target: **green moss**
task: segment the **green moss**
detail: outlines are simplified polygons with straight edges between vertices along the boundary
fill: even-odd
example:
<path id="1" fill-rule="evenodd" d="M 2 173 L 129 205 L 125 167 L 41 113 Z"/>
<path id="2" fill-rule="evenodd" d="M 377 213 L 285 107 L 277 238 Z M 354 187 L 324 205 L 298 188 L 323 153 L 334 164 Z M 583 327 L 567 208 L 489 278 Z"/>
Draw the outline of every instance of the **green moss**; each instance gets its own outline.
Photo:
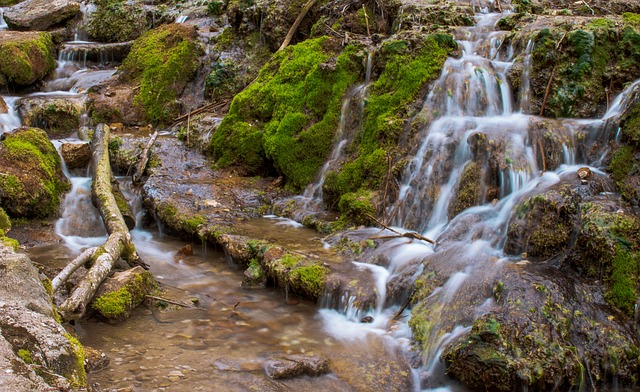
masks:
<path id="1" fill-rule="evenodd" d="M 319 297 L 324 289 L 325 281 L 325 277 L 328 271 L 326 268 L 320 265 L 314 264 L 314 265 L 298 267 L 291 271 L 290 275 L 292 280 L 298 282 L 304 289 L 308 293 L 315 298 Z"/>
<path id="2" fill-rule="evenodd" d="M 481 194 L 482 168 L 480 164 L 476 162 L 469 162 L 464 168 L 459 181 L 457 193 L 455 199 L 451 204 L 449 213 L 450 217 L 454 217 L 460 212 L 481 202 Z"/>
<path id="3" fill-rule="evenodd" d="M 629 174 L 632 169 L 634 165 L 633 156 L 633 148 L 630 146 L 623 146 L 613 153 L 611 162 L 609 168 L 616 183 L 620 186 Z"/>
<path id="4" fill-rule="evenodd" d="M 69 183 L 62 174 L 60 157 L 44 131 L 36 128 L 22 128 L 17 131 L 6 135 L 4 140 L 0 144 L 0 199 L 0 203 L 9 216 L 34 217 L 45 217 L 54 213 L 58 208 L 62 193 L 69 189 Z M 10 170 L 9 174 L 1 172 L 5 170 Z"/>
<path id="5" fill-rule="evenodd" d="M 138 275 L 128 284 L 116 291 L 109 292 L 94 299 L 90 306 L 102 316 L 107 318 L 116 320 L 128 316 L 129 312 L 138 304 L 142 301 L 147 293 L 147 289 L 153 286 L 153 276 L 147 271 Z"/>
<path id="6" fill-rule="evenodd" d="M 18 357 L 19 357 L 27 364 L 32 364 L 33 362 L 32 356 L 30 351 L 25 349 L 19 349 L 17 353 Z"/>
<path id="7" fill-rule="evenodd" d="M 638 271 L 640 259 L 637 253 L 631 253 L 624 249 L 618 246 L 616 250 L 616 255 L 613 260 L 611 272 L 609 278 L 608 290 L 605 295 L 606 300 L 629 315 L 633 315 L 635 306 L 637 299 L 637 293 Z"/>
<path id="8" fill-rule="evenodd" d="M 636 146 L 640 146 L 640 105 L 635 105 L 624 117 L 621 126 L 622 132 L 627 142 Z"/>
<path id="9" fill-rule="evenodd" d="M 179 103 L 176 99 L 187 83 L 194 77 L 199 65 L 199 59 L 202 49 L 198 42 L 196 30 L 181 23 L 161 26 L 144 34 L 135 41 L 130 53 L 124 61 L 121 67 L 125 79 L 132 80 L 140 83 L 140 89 L 134 100 L 135 104 L 141 107 L 146 119 L 155 124 L 164 124 L 177 116 L 179 112 Z"/>
<path id="10" fill-rule="evenodd" d="M 4 234 L 8 233 L 11 228 L 11 223 L 10 219 L 4 210 L 0 206 L 0 235 L 4 235 Z"/>
<path id="11" fill-rule="evenodd" d="M 409 116 L 409 108 L 413 102 L 420 98 L 428 84 L 438 76 L 449 52 L 458 47 L 450 35 L 434 34 L 414 40 L 387 40 L 376 55 L 376 60 L 384 65 L 379 77 L 369 88 L 369 95 L 366 101 L 362 129 L 349 149 L 351 153 L 350 159 L 338 170 L 327 174 L 323 187 L 326 204 L 334 207 L 339 204 L 343 196 L 349 193 L 357 193 L 361 190 L 377 190 L 385 180 L 389 166 L 388 156 L 393 159 L 397 151 L 400 136 L 404 132 L 405 125 L 403 119 Z M 346 198 L 353 200 L 353 195 Z"/>
<path id="12" fill-rule="evenodd" d="M 375 216 L 376 209 L 375 209 L 373 201 L 374 197 L 374 193 L 363 189 L 356 192 L 347 193 L 341 196 L 338 208 L 345 218 L 354 223 L 360 225 L 367 225 L 371 220 L 370 216 Z"/>
<path id="13" fill-rule="evenodd" d="M 55 69 L 54 46 L 50 34 L 45 32 L 28 35 L 28 37 L 0 43 L 0 76 L 4 75 L 8 81 L 20 85 L 30 85 L 42 79 Z"/>
<path id="14" fill-rule="evenodd" d="M 624 23 L 633 27 L 637 29 L 640 28 L 640 14 L 628 12 L 626 12 L 622 14 L 623 20 Z"/>
<path id="15" fill-rule="evenodd" d="M 291 268 L 297 265 L 301 262 L 301 258 L 292 254 L 288 253 L 286 253 L 279 259 L 279 263 L 284 267 L 287 268 Z"/>
<path id="16" fill-rule="evenodd" d="M 197 233 L 198 229 L 200 226 L 205 224 L 207 220 L 203 217 L 199 215 L 195 215 L 185 220 L 185 223 L 186 229 L 189 233 L 193 234 Z"/>
<path id="17" fill-rule="evenodd" d="M 84 349 L 82 345 L 78 339 L 74 336 L 70 334 L 63 335 L 68 339 L 71 345 L 73 352 L 76 357 L 76 365 L 72 371 L 68 374 L 63 374 L 63 376 L 69 380 L 72 388 L 84 388 L 87 384 L 86 372 L 84 366 L 85 360 L 85 356 Z"/>
<path id="18" fill-rule="evenodd" d="M 313 179 L 331 147 L 340 116 L 341 100 L 346 90 L 356 79 L 361 66 L 356 60 L 356 47 L 346 47 L 341 54 L 336 53 L 337 46 L 331 38 L 322 37 L 305 41 L 275 54 L 272 60 L 263 67 L 257 80 L 243 92 L 235 96 L 228 114 L 212 138 L 209 149 L 220 166 L 242 165 L 252 174 L 264 173 L 264 168 L 273 167 L 286 178 L 288 188 L 300 190 Z"/>
<path id="19" fill-rule="evenodd" d="M 93 2 L 96 6 L 95 11 L 91 13 L 85 28 L 90 37 L 102 42 L 123 42 L 133 40 L 138 37 L 149 28 L 144 10 L 138 2 L 119 0 L 97 0 Z"/>

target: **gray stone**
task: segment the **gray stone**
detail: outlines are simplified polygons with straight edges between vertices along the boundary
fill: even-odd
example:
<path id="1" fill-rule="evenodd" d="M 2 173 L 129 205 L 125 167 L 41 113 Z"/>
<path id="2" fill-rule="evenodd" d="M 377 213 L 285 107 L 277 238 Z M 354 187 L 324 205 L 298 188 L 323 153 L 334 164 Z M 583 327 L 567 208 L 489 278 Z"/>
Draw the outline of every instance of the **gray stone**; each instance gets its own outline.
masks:
<path id="1" fill-rule="evenodd" d="M 303 375 L 312 376 L 317 376 L 325 374 L 329 371 L 329 362 L 327 359 L 315 356 L 295 355 L 290 355 L 285 357 L 269 359 L 264 366 L 267 376 L 274 379 L 287 379 Z"/>
<path id="2" fill-rule="evenodd" d="M 44 31 L 74 17 L 80 10 L 79 2 L 67 0 L 27 0 L 5 10 L 4 19 L 10 28 L 16 30 L 33 30 Z"/>

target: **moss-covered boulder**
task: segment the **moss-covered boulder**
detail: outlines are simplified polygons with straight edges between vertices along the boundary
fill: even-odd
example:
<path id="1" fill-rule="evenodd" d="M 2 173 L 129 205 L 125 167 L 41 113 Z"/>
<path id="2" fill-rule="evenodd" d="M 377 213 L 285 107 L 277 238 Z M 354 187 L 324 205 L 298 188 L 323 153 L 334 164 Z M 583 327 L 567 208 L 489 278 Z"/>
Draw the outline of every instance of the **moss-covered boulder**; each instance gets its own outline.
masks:
<path id="1" fill-rule="evenodd" d="M 50 33 L 38 32 L 26 32 L 0 31 L 0 88 L 2 85 L 2 80 L 20 86 L 30 85 L 45 78 L 55 67 L 55 51 Z"/>
<path id="2" fill-rule="evenodd" d="M 60 148 L 60 152 L 69 170 L 80 168 L 86 168 L 91 160 L 90 143 L 63 143 Z"/>
<path id="3" fill-rule="evenodd" d="M 147 20 L 146 14 L 142 6 L 142 2 L 115 0 L 98 0 L 93 2 L 96 7 L 95 11 L 90 14 L 85 27 L 86 31 L 91 38 L 101 42 L 121 42 L 133 40 L 137 38 L 142 34 L 149 29 L 150 25 Z"/>
<path id="4" fill-rule="evenodd" d="M 161 26 L 147 32 L 135 41 L 129 54 L 121 66 L 120 81 L 127 83 L 139 84 L 140 88 L 134 99 L 134 103 L 140 107 L 146 120 L 155 124 L 165 124 L 179 115 L 181 106 L 178 98 L 183 91 L 187 83 L 193 79 L 200 65 L 199 58 L 203 51 L 198 39 L 197 32 L 194 27 L 181 24 L 170 24 Z"/>
<path id="5" fill-rule="evenodd" d="M 287 287 L 290 292 L 296 293 L 310 299 L 317 300 L 323 292 L 325 284 L 325 279 L 329 270 L 318 260 L 287 252 L 284 248 L 277 246 L 272 246 L 265 251 L 262 257 L 262 266 L 267 275 L 276 282 L 279 287 Z"/>
<path id="6" fill-rule="evenodd" d="M 156 285 L 155 281 L 151 273 L 145 270 L 142 267 L 138 266 L 125 271 L 115 273 L 112 277 L 107 278 L 99 287 L 90 305 L 97 315 L 111 323 L 116 323 L 122 321 L 128 317 L 135 308 L 143 302 L 146 297 Z"/>
<path id="7" fill-rule="evenodd" d="M 10 28 L 16 30 L 30 30 L 43 31 L 60 26 L 74 17 L 80 12 L 80 3 L 74 0 L 27 0 L 5 10 L 4 16 L 5 20 Z"/>
<path id="8" fill-rule="evenodd" d="M 62 172 L 60 156 L 44 131 L 37 128 L 21 127 L 9 133 L 3 134 L 0 143 L 0 205 L 11 217 L 24 217 L 28 218 L 49 216 L 55 213 L 61 201 L 62 194 L 69 189 L 69 182 Z"/>
<path id="9" fill-rule="evenodd" d="M 36 97 L 37 98 L 26 98 L 21 100 L 18 109 L 24 125 L 31 127 L 38 127 L 46 131 L 51 138 L 59 138 L 68 136 L 70 133 L 78 130 L 80 123 L 80 118 L 84 110 L 84 103 L 82 98 L 56 98 L 52 99 Z"/>
<path id="10" fill-rule="evenodd" d="M 325 159 L 333 143 L 333 137 L 338 124 L 342 97 L 349 86 L 354 83 L 362 69 L 357 57 L 362 55 L 351 45 L 342 52 L 339 43 L 333 39 L 324 37 L 303 42 L 278 53 L 261 71 L 258 79 L 244 91 L 236 96 L 227 115 L 211 139 L 210 150 L 220 166 L 240 165 L 250 174 L 268 174 L 271 166 L 284 176 L 289 187 L 298 191 L 312 180 Z"/>
<path id="11" fill-rule="evenodd" d="M 633 206 L 638 206 L 640 202 L 640 98 L 637 92 L 634 98 L 634 104 L 629 107 L 621 122 L 621 132 L 623 145 L 617 146 L 613 152 L 609 166 L 609 169 L 623 198 Z"/>

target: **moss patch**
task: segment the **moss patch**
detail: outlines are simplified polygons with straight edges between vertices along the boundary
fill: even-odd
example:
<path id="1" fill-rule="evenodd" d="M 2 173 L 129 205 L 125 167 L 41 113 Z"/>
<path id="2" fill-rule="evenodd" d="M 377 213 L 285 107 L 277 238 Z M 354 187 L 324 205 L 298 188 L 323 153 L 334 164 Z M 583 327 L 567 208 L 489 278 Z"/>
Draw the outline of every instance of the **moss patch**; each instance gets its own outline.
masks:
<path id="1" fill-rule="evenodd" d="M 177 98 L 188 82 L 192 80 L 199 66 L 199 57 L 202 53 L 202 49 L 197 39 L 197 33 L 194 28 L 181 24 L 170 24 L 161 26 L 144 34 L 135 41 L 131 51 L 121 66 L 123 80 L 140 83 L 140 89 L 134 99 L 136 105 L 141 107 L 147 121 L 157 124 L 164 124 L 177 116 L 179 112 L 179 104 Z"/>
<path id="2" fill-rule="evenodd" d="M 42 79 L 55 69 L 54 46 L 50 34 L 45 32 L 40 33 L 16 33 L 10 35 L 8 39 L 0 40 L 0 76 L 4 76 L 9 82 L 21 85 L 30 85 Z"/>
<path id="3" fill-rule="evenodd" d="M 148 291 L 154 284 L 152 275 L 147 270 L 139 273 L 128 283 L 117 290 L 108 292 L 99 296 L 92 301 L 91 306 L 101 316 L 114 321 L 120 320 L 128 316 L 133 309 L 143 301 Z"/>
<path id="4" fill-rule="evenodd" d="M 86 372 L 84 366 L 85 358 L 84 353 L 84 349 L 82 345 L 78 339 L 74 336 L 70 334 L 63 335 L 68 339 L 71 345 L 74 354 L 76 358 L 76 366 L 71 370 L 69 374 L 63 374 L 63 376 L 69 380 L 72 388 L 81 388 L 86 386 L 87 384 Z"/>

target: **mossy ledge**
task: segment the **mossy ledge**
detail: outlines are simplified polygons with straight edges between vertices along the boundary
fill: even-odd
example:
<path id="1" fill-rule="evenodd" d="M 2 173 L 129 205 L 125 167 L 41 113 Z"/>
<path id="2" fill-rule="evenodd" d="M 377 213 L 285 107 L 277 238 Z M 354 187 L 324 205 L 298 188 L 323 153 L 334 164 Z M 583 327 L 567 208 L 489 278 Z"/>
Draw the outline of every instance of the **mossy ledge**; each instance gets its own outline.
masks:
<path id="1" fill-rule="evenodd" d="M 19 86 L 27 86 L 43 79 L 55 69 L 55 51 L 51 36 L 48 32 L 14 32 L 0 31 L 0 86 L 1 88 L 3 79 Z"/>

